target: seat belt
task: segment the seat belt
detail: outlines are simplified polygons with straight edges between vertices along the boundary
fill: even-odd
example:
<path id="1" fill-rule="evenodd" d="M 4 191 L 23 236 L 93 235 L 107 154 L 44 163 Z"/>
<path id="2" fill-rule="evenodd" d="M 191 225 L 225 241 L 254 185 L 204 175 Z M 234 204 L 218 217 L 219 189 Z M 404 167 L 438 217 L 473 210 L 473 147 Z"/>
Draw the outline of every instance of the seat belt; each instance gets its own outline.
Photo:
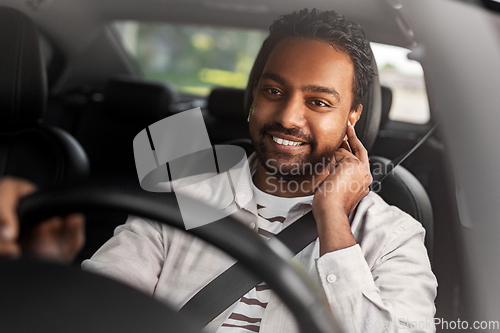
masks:
<path id="1" fill-rule="evenodd" d="M 379 186 L 382 181 L 398 166 L 419 148 L 433 133 L 437 127 L 438 123 L 436 123 L 420 141 L 412 148 L 407 152 L 399 156 L 387 164 L 386 165 L 385 171 L 373 178 L 374 178 L 372 183 L 370 186 L 370 190 L 375 190 L 376 186 Z"/>
<path id="2" fill-rule="evenodd" d="M 263 280 L 250 273 L 240 262 L 237 262 L 204 287 L 194 296 L 180 309 L 179 313 L 184 315 L 196 313 L 196 323 L 201 328 L 205 326 L 230 306 L 237 301 L 257 285 Z M 300 218 L 275 236 L 273 236 L 279 240 L 290 249 L 295 256 L 308 245 L 317 239 L 318 236 L 315 221 L 311 211 Z"/>
<path id="3" fill-rule="evenodd" d="M 179 311 L 180 314 L 186 315 L 195 313 L 197 316 L 196 323 L 200 329 L 209 323 L 256 286 L 263 281 L 251 273 L 239 262 L 237 262 L 213 280 L 203 288 L 186 303 Z M 290 249 L 295 256 L 318 237 L 315 221 L 311 211 L 300 218 L 275 236 L 279 240 Z M 399 165 L 427 140 L 433 133 L 437 125 L 436 123 L 423 138 L 411 149 L 406 153 L 389 162 L 385 171 L 374 179 L 378 186 L 393 169 Z M 372 190 L 373 183 L 370 187 Z"/>

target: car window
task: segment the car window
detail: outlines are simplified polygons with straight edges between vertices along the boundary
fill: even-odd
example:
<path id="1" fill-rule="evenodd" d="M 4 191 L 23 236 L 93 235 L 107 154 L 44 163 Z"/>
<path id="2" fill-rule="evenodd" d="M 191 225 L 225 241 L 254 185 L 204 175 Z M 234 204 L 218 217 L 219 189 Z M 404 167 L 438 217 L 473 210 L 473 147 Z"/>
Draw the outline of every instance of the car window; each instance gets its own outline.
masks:
<path id="1" fill-rule="evenodd" d="M 180 25 L 131 21 L 114 22 L 124 48 L 137 63 L 147 79 L 172 83 L 180 92 L 202 96 L 207 96 L 214 86 L 245 88 L 251 68 L 263 41 L 268 35 L 267 31 L 191 25 Z M 429 122 L 430 116 L 422 69 L 419 63 L 407 58 L 408 49 L 381 44 L 372 43 L 372 47 L 379 69 L 380 83 L 392 88 L 393 98 L 389 119 L 420 124 Z"/>
<path id="2" fill-rule="evenodd" d="M 420 124 L 425 124 L 430 120 L 430 116 L 428 100 L 426 91 L 423 71 L 421 65 L 416 61 L 408 59 L 407 55 L 410 51 L 404 48 L 382 44 L 374 43 L 370 43 L 377 63 L 379 74 L 379 79 L 381 84 L 391 88 L 393 95 L 392 105 L 389 114 L 389 119 L 399 121 Z"/>
<path id="3" fill-rule="evenodd" d="M 166 81 L 172 84 L 181 92 L 203 96 L 207 96 L 213 86 L 222 86 L 240 88 L 245 88 L 251 68 L 263 41 L 267 36 L 267 31 L 188 25 L 155 24 L 130 21 L 115 22 L 115 24 L 124 48 L 137 62 L 145 77 L 152 80 Z"/>

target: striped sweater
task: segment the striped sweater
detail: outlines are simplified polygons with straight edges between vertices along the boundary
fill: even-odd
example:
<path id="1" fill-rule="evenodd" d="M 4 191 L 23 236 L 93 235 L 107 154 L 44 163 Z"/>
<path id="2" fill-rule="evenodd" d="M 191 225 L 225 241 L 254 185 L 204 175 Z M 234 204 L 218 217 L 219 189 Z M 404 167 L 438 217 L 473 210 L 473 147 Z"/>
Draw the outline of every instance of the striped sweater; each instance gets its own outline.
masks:
<path id="1" fill-rule="evenodd" d="M 299 216 L 293 213 L 293 208 L 299 204 L 304 202 L 311 201 L 313 196 L 290 198 L 277 197 L 261 191 L 254 185 L 254 197 L 256 201 L 258 214 L 257 227 L 258 234 L 266 240 L 282 231 L 284 227 L 290 224 L 289 222 L 296 220 Z M 259 332 L 261 322 L 270 298 L 272 292 L 269 286 L 263 282 L 244 295 L 235 306 L 232 312 L 216 333 L 238 333 Z"/>

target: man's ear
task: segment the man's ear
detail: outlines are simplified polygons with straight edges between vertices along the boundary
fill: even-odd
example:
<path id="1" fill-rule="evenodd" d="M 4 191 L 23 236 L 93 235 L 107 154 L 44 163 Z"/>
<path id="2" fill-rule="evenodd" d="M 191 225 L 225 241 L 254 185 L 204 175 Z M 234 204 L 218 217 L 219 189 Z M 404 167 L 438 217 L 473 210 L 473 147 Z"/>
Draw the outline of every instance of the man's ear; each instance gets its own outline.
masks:
<path id="1" fill-rule="evenodd" d="M 350 111 L 348 119 L 352 126 L 355 126 L 356 123 L 359 119 L 362 113 L 363 106 L 360 103 L 357 108 L 353 110 Z"/>

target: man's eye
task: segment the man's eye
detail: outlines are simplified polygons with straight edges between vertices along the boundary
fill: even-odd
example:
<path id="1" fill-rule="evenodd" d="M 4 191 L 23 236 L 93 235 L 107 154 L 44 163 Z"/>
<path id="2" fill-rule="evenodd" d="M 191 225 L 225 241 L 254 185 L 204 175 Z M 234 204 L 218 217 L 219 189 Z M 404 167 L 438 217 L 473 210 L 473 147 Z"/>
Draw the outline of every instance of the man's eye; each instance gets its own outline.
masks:
<path id="1" fill-rule="evenodd" d="M 272 88 L 269 88 L 265 89 L 267 92 L 273 95 L 280 95 L 282 94 L 281 91 L 277 90 L 279 89 Z"/>
<path id="2" fill-rule="evenodd" d="M 329 105 L 324 102 L 320 100 L 314 100 L 310 102 L 312 103 L 311 104 L 315 105 L 316 106 L 323 107 L 327 107 L 331 106 Z"/>

